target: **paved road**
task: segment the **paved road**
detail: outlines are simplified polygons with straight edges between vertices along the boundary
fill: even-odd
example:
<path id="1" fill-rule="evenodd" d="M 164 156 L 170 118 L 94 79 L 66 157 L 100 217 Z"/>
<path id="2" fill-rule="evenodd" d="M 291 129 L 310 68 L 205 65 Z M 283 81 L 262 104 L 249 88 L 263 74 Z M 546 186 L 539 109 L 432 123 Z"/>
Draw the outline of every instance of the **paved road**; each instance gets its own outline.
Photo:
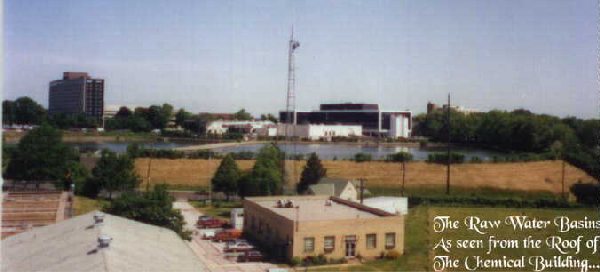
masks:
<path id="1" fill-rule="evenodd" d="M 222 251 L 224 244 L 201 239 L 202 230 L 196 229 L 194 225 L 197 219 L 202 213 L 197 210 L 186 201 L 177 201 L 173 203 L 175 209 L 180 209 L 186 222 L 185 229 L 189 230 L 193 232 L 192 240 L 188 244 L 208 269 L 208 271 L 215 272 L 228 272 L 232 271 L 241 272 L 262 272 L 266 271 L 270 268 L 274 268 L 277 266 L 269 263 L 260 263 L 256 262 L 248 263 L 237 263 L 227 259 L 223 256 Z"/>

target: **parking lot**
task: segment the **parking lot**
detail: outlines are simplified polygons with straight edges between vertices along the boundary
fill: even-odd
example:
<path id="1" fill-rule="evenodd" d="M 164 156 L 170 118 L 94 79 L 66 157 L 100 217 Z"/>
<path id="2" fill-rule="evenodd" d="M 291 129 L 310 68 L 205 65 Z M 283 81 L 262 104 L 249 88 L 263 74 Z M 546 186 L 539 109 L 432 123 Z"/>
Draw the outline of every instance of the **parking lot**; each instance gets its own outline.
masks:
<path id="1" fill-rule="evenodd" d="M 226 244 L 222 242 L 214 242 L 210 240 L 203 240 L 202 237 L 206 232 L 219 231 L 215 229 L 197 229 L 195 223 L 202 214 L 187 202 L 185 201 L 178 201 L 174 203 L 174 208 L 180 209 L 186 222 L 185 228 L 193 232 L 192 239 L 193 240 L 188 243 L 191 248 L 205 265 L 208 270 L 213 272 L 238 271 L 250 272 L 267 271 L 271 268 L 276 268 L 277 266 L 273 264 L 262 262 L 253 262 L 237 263 L 234 259 L 236 257 L 227 257 L 223 252 Z"/>

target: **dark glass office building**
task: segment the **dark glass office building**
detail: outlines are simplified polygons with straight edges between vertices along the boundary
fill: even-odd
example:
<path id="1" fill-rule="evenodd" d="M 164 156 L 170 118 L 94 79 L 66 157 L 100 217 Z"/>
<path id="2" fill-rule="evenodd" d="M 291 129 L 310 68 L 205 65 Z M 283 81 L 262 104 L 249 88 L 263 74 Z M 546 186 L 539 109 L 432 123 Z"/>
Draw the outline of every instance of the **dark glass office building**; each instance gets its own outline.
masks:
<path id="1" fill-rule="evenodd" d="M 104 104 L 104 79 L 91 78 L 87 73 L 81 72 L 64 72 L 63 79 L 51 81 L 49 87 L 49 114 L 55 114 L 59 113 L 68 114 L 85 114 L 86 116 L 95 118 L 100 125 L 102 120 Z"/>
<path id="2" fill-rule="evenodd" d="M 370 136 L 380 136 L 409 137 L 412 124 L 412 115 L 410 111 L 384 111 L 380 109 L 378 104 L 347 103 L 341 104 L 321 104 L 318 111 L 296 111 L 295 114 L 283 111 L 279 113 L 279 118 L 282 123 L 294 123 L 294 115 L 296 119 L 296 124 L 324 124 L 333 125 L 337 124 L 344 125 L 361 125 L 363 129 L 363 134 Z"/>

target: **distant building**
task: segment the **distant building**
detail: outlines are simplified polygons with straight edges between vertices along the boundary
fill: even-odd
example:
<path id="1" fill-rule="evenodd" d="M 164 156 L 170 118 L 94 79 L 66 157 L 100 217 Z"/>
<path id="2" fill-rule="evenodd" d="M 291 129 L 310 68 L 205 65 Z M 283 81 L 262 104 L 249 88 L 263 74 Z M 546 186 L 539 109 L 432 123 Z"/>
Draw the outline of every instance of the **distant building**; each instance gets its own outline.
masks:
<path id="1" fill-rule="evenodd" d="M 327 258 L 353 258 L 360 255 L 364 258 L 378 258 L 382 252 L 393 251 L 403 254 L 404 250 L 404 216 L 394 215 L 381 210 L 367 207 L 358 203 L 329 196 L 275 196 L 271 197 L 250 197 L 243 200 L 244 213 L 244 233 L 281 255 L 275 256 L 286 260 L 295 257 L 317 256 L 322 254 Z"/>
<path id="2" fill-rule="evenodd" d="M 412 120 L 412 113 L 409 111 L 385 111 L 380 109 L 378 104 L 346 103 L 340 104 L 321 104 L 319 110 L 313 111 L 280 112 L 279 118 L 282 123 L 297 124 L 314 124 L 337 125 L 358 125 L 362 127 L 362 134 L 369 136 L 383 136 L 396 138 L 400 137 L 407 138 L 411 136 Z"/>
<path id="3" fill-rule="evenodd" d="M 6 238 L 1 242 L 2 254 L 1 271 L 148 271 L 203 271 L 208 270 L 189 246 L 172 230 L 135 221 L 121 217 L 104 214 L 102 223 L 97 224 L 95 211 L 51 225 L 38 228 Z"/>
<path id="4" fill-rule="evenodd" d="M 482 113 L 483 111 L 476 109 L 465 108 L 465 107 L 458 105 L 453 105 L 449 107 L 454 111 L 461 113 L 468 114 L 478 113 Z M 441 111 L 439 110 L 447 111 L 448 107 L 448 104 L 444 104 L 440 107 L 439 105 L 429 102 L 427 104 L 427 114 L 430 114 L 436 111 Z"/>
<path id="5" fill-rule="evenodd" d="M 356 202 L 359 198 L 359 194 L 360 184 L 358 184 L 358 181 L 354 181 L 345 179 L 340 179 L 324 177 L 316 184 L 310 185 L 308 191 L 309 194 L 316 195 L 334 196 L 339 198 Z"/>
<path id="6" fill-rule="evenodd" d="M 333 137 L 362 137 L 362 126 L 358 125 L 336 125 L 314 124 L 299 124 L 295 125 L 291 124 L 277 124 L 277 136 L 284 136 L 297 137 L 311 140 L 326 139 L 330 139 Z"/>
<path id="7" fill-rule="evenodd" d="M 243 120 L 235 121 L 218 120 L 207 122 L 205 126 L 205 130 L 207 134 L 220 135 L 228 133 L 232 133 L 251 134 L 258 133 L 257 130 L 265 127 L 276 125 L 271 121 L 259 121 L 249 120 L 247 121 Z"/>
<path id="8" fill-rule="evenodd" d="M 86 73 L 82 72 L 64 72 L 63 79 L 51 81 L 49 85 L 49 114 L 61 113 L 66 114 L 84 114 L 89 117 L 93 117 L 100 123 L 103 116 L 104 104 L 104 80 L 92 78 Z"/>

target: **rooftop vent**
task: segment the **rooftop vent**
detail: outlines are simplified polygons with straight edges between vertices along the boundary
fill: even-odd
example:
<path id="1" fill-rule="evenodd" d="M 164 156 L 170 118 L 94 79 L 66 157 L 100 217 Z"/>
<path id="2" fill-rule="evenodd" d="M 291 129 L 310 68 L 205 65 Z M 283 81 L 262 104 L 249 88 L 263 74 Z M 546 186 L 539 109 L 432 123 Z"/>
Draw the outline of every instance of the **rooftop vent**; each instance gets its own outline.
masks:
<path id="1" fill-rule="evenodd" d="M 98 244 L 99 248 L 105 248 L 109 247 L 110 243 L 112 240 L 112 238 L 107 235 L 100 235 L 98 238 Z"/>
<path id="2" fill-rule="evenodd" d="M 94 215 L 94 219 L 95 225 L 102 225 L 104 221 L 104 213 L 100 212 L 96 212 Z"/>

